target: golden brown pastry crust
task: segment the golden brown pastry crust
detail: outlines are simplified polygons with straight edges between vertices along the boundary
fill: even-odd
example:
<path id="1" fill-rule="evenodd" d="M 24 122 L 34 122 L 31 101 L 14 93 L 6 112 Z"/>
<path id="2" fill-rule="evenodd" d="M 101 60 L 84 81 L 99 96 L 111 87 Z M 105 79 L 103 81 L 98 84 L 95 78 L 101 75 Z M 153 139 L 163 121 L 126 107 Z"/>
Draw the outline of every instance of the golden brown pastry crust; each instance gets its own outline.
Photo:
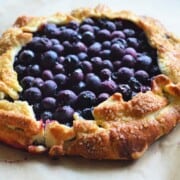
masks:
<path id="1" fill-rule="evenodd" d="M 128 11 L 114 12 L 104 6 L 99 6 L 93 9 L 78 9 L 69 14 L 58 13 L 52 16 L 46 17 L 22 17 L 18 18 L 13 27 L 4 33 L 0 41 L 0 100 L 0 129 L 0 140 L 15 147 L 26 149 L 33 153 L 40 153 L 48 149 L 49 155 L 57 157 L 63 155 L 79 155 L 91 159 L 123 159 L 127 160 L 140 158 L 151 143 L 174 128 L 180 120 L 180 40 L 167 31 L 157 20 L 147 17 L 138 16 Z M 152 83 L 152 90 L 145 93 L 139 93 L 128 102 L 124 102 L 120 93 L 116 93 L 108 99 L 94 108 L 94 114 L 95 120 L 85 120 L 77 114 L 74 115 L 73 127 L 70 127 L 60 124 L 56 121 L 47 122 L 44 126 L 42 122 L 36 121 L 31 107 L 26 102 L 16 101 L 13 103 L 2 99 L 7 95 L 18 101 L 18 94 L 22 89 L 17 79 L 17 75 L 13 68 L 14 57 L 24 44 L 32 40 L 32 32 L 35 32 L 43 23 L 51 22 L 59 24 L 68 22 L 72 20 L 82 21 L 85 17 L 99 17 L 118 18 L 127 19 L 132 21 L 143 29 L 147 36 L 150 44 L 157 49 L 158 55 L 158 63 L 163 74 L 156 77 Z"/>

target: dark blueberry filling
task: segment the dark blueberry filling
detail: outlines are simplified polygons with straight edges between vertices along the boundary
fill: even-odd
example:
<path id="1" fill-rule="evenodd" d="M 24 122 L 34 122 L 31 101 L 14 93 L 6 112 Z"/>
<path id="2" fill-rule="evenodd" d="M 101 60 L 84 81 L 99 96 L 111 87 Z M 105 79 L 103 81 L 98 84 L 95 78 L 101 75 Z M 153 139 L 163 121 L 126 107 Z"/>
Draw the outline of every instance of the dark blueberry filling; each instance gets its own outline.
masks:
<path id="1" fill-rule="evenodd" d="M 33 40 L 23 47 L 15 58 L 14 69 L 18 74 L 18 78 L 23 90 L 20 94 L 20 99 L 28 101 L 33 107 L 37 119 L 53 119 L 57 120 L 61 123 L 68 125 L 72 125 L 73 116 L 74 112 L 78 112 L 82 116 L 87 119 L 93 119 L 92 111 L 93 107 L 104 101 L 111 95 L 116 92 L 121 92 L 125 101 L 130 100 L 133 96 L 139 92 L 145 92 L 151 89 L 151 81 L 154 76 L 160 73 L 157 62 L 157 51 L 149 45 L 145 33 L 138 26 L 129 21 L 118 19 L 110 20 L 105 18 L 101 19 L 93 18 L 86 18 L 80 23 L 72 21 L 65 25 L 47 24 L 41 26 L 38 31 L 34 33 Z"/>

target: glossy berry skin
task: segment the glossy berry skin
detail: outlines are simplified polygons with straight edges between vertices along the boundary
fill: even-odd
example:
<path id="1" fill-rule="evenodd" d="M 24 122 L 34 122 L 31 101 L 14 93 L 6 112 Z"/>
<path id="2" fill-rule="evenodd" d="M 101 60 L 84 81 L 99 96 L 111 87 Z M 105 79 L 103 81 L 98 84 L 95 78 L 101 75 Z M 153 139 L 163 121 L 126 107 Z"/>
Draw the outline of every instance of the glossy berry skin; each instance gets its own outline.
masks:
<path id="1" fill-rule="evenodd" d="M 95 38 L 94 33 L 90 31 L 85 31 L 87 32 L 83 33 L 82 37 L 82 41 L 87 45 L 91 45 L 95 40 Z"/>
<path id="2" fill-rule="evenodd" d="M 148 81 L 149 75 L 146 71 L 142 70 L 139 70 L 135 72 L 135 78 L 140 81 L 140 82 L 145 83 Z"/>
<path id="3" fill-rule="evenodd" d="M 58 86 L 60 88 L 66 87 L 64 86 L 67 84 L 68 78 L 67 76 L 61 73 L 58 73 L 60 74 L 57 74 L 54 76 L 54 80 Z"/>
<path id="4" fill-rule="evenodd" d="M 41 65 L 45 68 L 53 67 L 55 64 L 57 60 L 58 56 L 56 52 L 51 50 L 47 51 L 42 55 L 41 60 Z"/>
<path id="5" fill-rule="evenodd" d="M 96 90 L 101 86 L 101 82 L 100 78 L 96 75 L 92 73 L 90 73 L 86 75 L 86 83 L 88 88 L 91 89 L 96 89 Z"/>
<path id="6" fill-rule="evenodd" d="M 56 106 L 56 99 L 52 97 L 47 97 L 45 98 L 41 101 L 41 103 L 43 108 L 49 110 L 54 109 Z"/>
<path id="7" fill-rule="evenodd" d="M 142 69 L 146 70 L 150 69 L 152 64 L 152 61 L 151 57 L 144 55 L 141 56 L 137 58 L 137 62 L 136 65 L 137 69 Z"/>
<path id="8" fill-rule="evenodd" d="M 28 88 L 32 86 L 34 82 L 34 77 L 30 76 L 26 76 L 20 81 L 22 82 L 20 82 L 23 88 Z"/>
<path id="9" fill-rule="evenodd" d="M 98 104 L 108 99 L 109 98 L 109 94 L 107 93 L 100 93 L 97 98 L 97 102 Z"/>
<path id="10" fill-rule="evenodd" d="M 37 102 L 42 98 L 42 94 L 39 88 L 35 87 L 31 87 L 29 88 L 24 91 L 24 95 L 25 99 L 27 99 L 31 104 Z"/>
<path id="11" fill-rule="evenodd" d="M 50 49 L 52 45 L 52 43 L 48 38 L 44 38 L 34 37 L 32 41 L 28 44 L 27 43 L 27 47 L 35 52 L 44 52 Z"/>
<path id="12" fill-rule="evenodd" d="M 44 96 L 46 97 L 47 96 L 54 96 L 55 92 L 56 94 L 57 85 L 54 81 L 50 80 L 47 80 L 47 82 L 46 80 L 41 88 L 42 91 Z"/>
<path id="13" fill-rule="evenodd" d="M 82 91 L 78 96 L 77 102 L 77 106 L 81 108 L 84 107 L 82 108 L 86 107 L 90 107 L 94 105 L 96 99 L 96 95 L 91 91 L 87 91 L 89 90 L 85 91 Z"/>
<path id="14" fill-rule="evenodd" d="M 83 80 L 84 78 L 84 73 L 83 72 L 80 68 L 75 70 L 74 71 L 71 76 L 72 82 L 73 83 L 79 82 Z"/>
<path id="15" fill-rule="evenodd" d="M 19 61 L 23 64 L 27 65 L 31 63 L 31 61 L 33 61 L 35 56 L 34 52 L 30 50 L 25 50 L 21 52 L 19 56 Z"/>
<path id="16" fill-rule="evenodd" d="M 102 49 L 102 45 L 98 42 L 93 43 L 89 48 L 88 51 L 89 56 L 94 56 L 98 55 L 101 49 Z"/>
<path id="17" fill-rule="evenodd" d="M 73 108 L 72 108 L 69 106 L 64 106 L 57 108 L 57 109 L 54 114 L 54 119 L 56 119 L 61 123 L 66 124 L 67 122 L 71 122 L 73 118 L 74 111 Z"/>
<path id="18" fill-rule="evenodd" d="M 52 71 L 48 70 L 44 70 L 42 73 L 42 79 L 45 80 L 52 80 L 53 79 L 53 75 Z"/>
<path id="19" fill-rule="evenodd" d="M 75 55 L 68 55 L 65 59 L 63 63 L 64 66 L 68 72 L 72 71 L 77 68 L 79 67 L 79 60 L 77 56 Z"/>
<path id="20" fill-rule="evenodd" d="M 57 95 L 58 101 L 59 104 L 62 105 L 74 105 L 77 99 L 77 96 L 73 91 L 69 90 L 62 90 L 60 91 L 59 91 Z"/>
<path id="21" fill-rule="evenodd" d="M 116 91 L 117 87 L 116 83 L 112 80 L 106 80 L 102 82 L 101 85 L 101 91 L 104 92 L 112 94 L 113 93 Z"/>
<path id="22" fill-rule="evenodd" d="M 128 81 L 130 78 L 134 76 L 134 72 L 133 69 L 125 67 L 121 67 L 118 71 L 118 79 L 122 82 Z"/>

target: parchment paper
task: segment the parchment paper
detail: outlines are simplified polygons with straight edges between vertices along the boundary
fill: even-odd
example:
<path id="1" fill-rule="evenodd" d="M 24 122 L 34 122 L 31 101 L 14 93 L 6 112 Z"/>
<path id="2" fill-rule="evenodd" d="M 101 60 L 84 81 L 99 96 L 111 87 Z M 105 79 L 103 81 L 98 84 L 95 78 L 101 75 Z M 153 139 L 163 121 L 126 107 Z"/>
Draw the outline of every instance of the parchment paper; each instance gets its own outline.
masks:
<path id="1" fill-rule="evenodd" d="M 42 155 L 34 156 L 22 151 L 14 149 L 3 144 L 0 144 L 0 180 L 33 180 L 39 179 L 38 180 L 70 179 L 77 180 L 85 179 L 104 180 L 109 179 L 138 180 L 180 180 L 180 124 L 168 135 L 162 138 L 151 146 L 142 158 L 134 162 L 112 161 L 103 161 L 87 160 L 77 157 L 64 157 L 56 161 Z M 21 15 L 49 15 L 59 11 L 69 11 L 75 8 L 88 6 L 92 7 L 100 3 L 106 4 L 115 10 L 120 10 L 125 9 L 132 10 L 138 14 L 151 16 L 157 18 L 171 31 L 179 35 L 180 33 L 180 25 L 179 21 L 180 15 L 180 1 L 176 0 L 153 0 L 149 1 L 137 0 L 132 1 L 130 0 L 110 0 L 108 1 L 98 0 L 27 0 L 29 1 L 22 0 L 0 0 L 0 34 L 13 24 L 16 18 Z"/>

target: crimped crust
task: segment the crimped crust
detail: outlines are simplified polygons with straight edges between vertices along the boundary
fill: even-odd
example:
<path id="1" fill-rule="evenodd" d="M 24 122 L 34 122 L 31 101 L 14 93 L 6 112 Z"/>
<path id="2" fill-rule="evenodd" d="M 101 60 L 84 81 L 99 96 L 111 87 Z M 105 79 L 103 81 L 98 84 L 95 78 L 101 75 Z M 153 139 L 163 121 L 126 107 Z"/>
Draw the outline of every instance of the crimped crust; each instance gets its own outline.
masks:
<path id="1" fill-rule="evenodd" d="M 151 143 L 174 128 L 180 120 L 180 40 L 167 31 L 157 20 L 147 17 L 138 16 L 128 11 L 113 12 L 105 6 L 99 6 L 93 9 L 78 9 L 69 14 L 58 13 L 52 16 L 46 17 L 22 17 L 18 18 L 13 27 L 5 32 L 0 40 L 0 134 L 0 140 L 15 147 L 27 149 L 33 153 L 39 153 L 48 150 L 50 156 L 73 155 L 79 155 L 91 159 L 122 159 L 126 160 L 139 158 L 145 151 Z M 17 79 L 17 74 L 13 69 L 13 65 L 14 57 L 21 48 L 32 39 L 32 32 L 36 31 L 40 25 L 49 22 L 58 23 L 56 24 L 66 23 L 72 20 L 82 21 L 85 17 L 97 17 L 120 18 L 132 21 L 144 30 L 148 38 L 150 45 L 157 49 L 159 66 L 163 74 L 156 77 L 152 83 L 152 90 L 145 93 L 139 93 L 128 102 L 124 101 L 120 93 L 115 93 L 108 99 L 94 108 L 94 114 L 95 120 L 86 120 L 76 114 L 74 116 L 73 126 L 70 127 L 60 124 L 56 121 L 47 122 L 44 124 L 40 121 L 36 121 L 31 107 L 25 102 L 21 101 L 9 102 L 2 99 L 7 95 L 18 101 L 18 92 L 23 91 Z"/>

